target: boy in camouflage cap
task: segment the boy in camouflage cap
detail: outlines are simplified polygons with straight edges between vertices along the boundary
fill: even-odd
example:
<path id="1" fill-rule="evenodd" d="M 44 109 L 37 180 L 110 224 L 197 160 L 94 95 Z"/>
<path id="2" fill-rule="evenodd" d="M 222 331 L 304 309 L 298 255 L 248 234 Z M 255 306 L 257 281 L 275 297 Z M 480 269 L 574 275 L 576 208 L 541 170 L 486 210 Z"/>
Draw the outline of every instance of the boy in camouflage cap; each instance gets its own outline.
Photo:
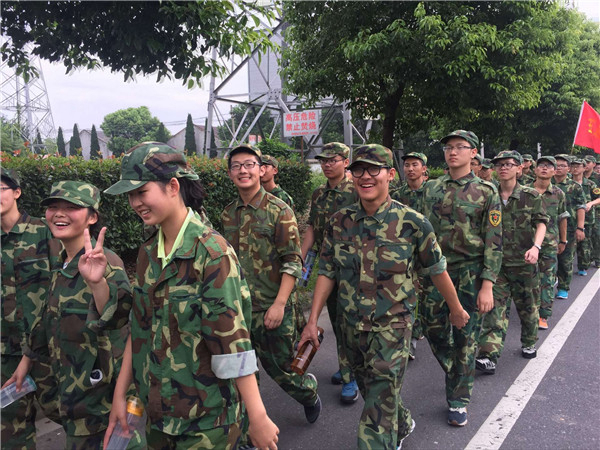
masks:
<path id="1" fill-rule="evenodd" d="M 0 206 L 1 238 L 1 268 L 2 278 L 1 291 L 2 305 L 0 319 L 0 330 L 2 337 L 0 347 L 1 367 L 1 379 L 0 386 L 4 386 L 14 373 L 20 362 L 34 322 L 44 309 L 50 282 L 52 261 L 60 249 L 60 243 L 53 239 L 49 229 L 40 219 L 31 217 L 25 212 L 20 212 L 17 202 L 22 193 L 20 178 L 16 171 L 1 167 Z M 34 397 L 38 398 L 47 416 L 59 421 L 57 413 L 58 404 L 54 396 L 54 377 L 48 364 L 40 362 L 32 369 L 32 374 L 36 379 L 38 388 L 34 393 L 30 393 L 3 409 L 1 415 L 1 440 L 3 448 L 36 448 L 36 409 L 34 405 Z"/>
<path id="2" fill-rule="evenodd" d="M 535 176 L 534 172 L 535 166 L 534 160 L 531 154 L 524 153 L 526 154 L 522 154 L 523 161 L 521 173 L 517 178 L 520 184 L 523 185 L 529 184 L 535 181 Z"/>
<path id="3" fill-rule="evenodd" d="M 424 196 L 424 214 L 430 220 L 448 264 L 448 272 L 457 290 L 461 304 L 470 316 L 469 322 L 462 330 L 451 326 L 448 316 L 448 309 L 429 279 L 425 276 L 424 287 L 427 293 L 421 312 L 424 331 L 435 356 L 446 375 L 446 397 L 449 408 L 447 420 L 450 425 L 463 426 L 467 423 L 467 406 L 470 402 L 475 370 L 475 355 L 483 314 L 491 310 L 493 303 L 492 289 L 501 266 L 502 254 L 502 226 L 500 202 L 496 188 L 493 184 L 474 176 L 470 167 L 470 162 L 477 152 L 480 141 L 472 131 L 457 130 L 442 138 L 444 156 L 450 172 L 428 184 Z"/>
<path id="4" fill-rule="evenodd" d="M 590 263 L 595 264 L 596 268 L 600 267 L 600 217 L 599 206 L 596 204 L 595 209 L 596 220 L 591 230 L 589 230 L 591 234 L 590 238 L 591 242 L 591 252 Z M 600 167 L 598 164 L 596 156 L 590 155 L 586 155 L 584 159 L 586 163 L 584 173 L 584 177 L 592 181 L 596 184 L 596 188 L 591 192 L 596 196 L 600 196 L 600 168 L 596 174 L 595 169 Z"/>
<path id="5" fill-rule="evenodd" d="M 355 192 L 352 181 L 346 175 L 346 169 L 349 164 L 349 147 L 342 143 L 336 142 L 331 142 L 323 146 L 321 154 L 316 157 L 320 164 L 324 175 L 327 179 L 326 183 L 320 186 L 312 193 L 309 216 L 306 230 L 302 238 L 302 257 L 305 262 L 309 251 L 314 251 L 316 261 L 322 245 L 324 230 L 331 216 L 340 209 L 356 202 L 358 198 Z M 327 309 L 336 339 L 338 358 L 339 370 L 332 375 L 331 380 L 332 384 L 342 384 L 341 401 L 350 405 L 358 399 L 359 390 L 343 353 L 343 349 L 340 345 L 340 331 L 337 310 L 337 292 L 334 288 L 327 302 Z"/>
<path id="6" fill-rule="evenodd" d="M 522 356 L 529 359 L 537 356 L 536 344 L 539 319 L 539 305 L 540 299 L 539 276 L 537 264 L 546 230 L 548 219 L 543 207 L 541 196 L 535 189 L 520 185 L 516 179 L 524 160 L 518 152 L 507 150 L 499 153 L 493 160 L 500 184 L 500 197 L 502 201 L 503 250 L 502 267 L 493 288 L 494 308 L 485 315 L 479 340 L 479 354 L 476 360 L 476 368 L 488 374 L 495 373 L 497 362 L 502 352 L 508 325 L 508 314 L 511 298 L 515 304 L 521 324 L 521 336 Z"/>
<path id="7" fill-rule="evenodd" d="M 430 224 L 421 214 L 391 199 L 389 195 L 389 184 L 395 177 L 391 151 L 382 145 L 370 144 L 355 149 L 351 168 L 355 188 L 361 201 L 335 212 L 327 225 L 319 263 L 319 271 L 310 317 L 300 343 L 309 340 L 318 347 L 317 324 L 318 318 L 331 292 L 337 283 L 339 316 L 341 320 L 341 342 L 365 402 L 358 429 L 358 449 L 372 448 L 393 449 L 399 447 L 415 426 L 409 411 L 403 406 L 400 393 L 408 358 L 408 349 L 412 323 L 411 314 L 416 301 L 414 286 L 414 271 L 419 270 L 429 275 L 450 306 L 452 325 L 462 328 L 469 317 L 460 305 L 452 283 L 445 270 L 446 264 Z"/>
<path id="8" fill-rule="evenodd" d="M 321 410 L 321 401 L 317 393 L 317 381 L 313 374 L 299 375 L 291 370 L 297 333 L 295 318 L 295 304 L 297 300 L 295 292 L 296 281 L 301 275 L 302 267 L 298 226 L 293 212 L 287 204 L 273 195 L 266 192 L 259 182 L 264 170 L 261 161 L 262 154 L 258 148 L 243 144 L 232 149 L 228 156 L 228 174 L 238 191 L 238 198 L 224 208 L 221 216 L 225 237 L 237 252 L 252 298 L 252 324 L 251 331 L 252 343 L 265 371 L 285 392 L 304 407 L 305 417 L 309 423 L 316 422 Z"/>
<path id="9" fill-rule="evenodd" d="M 279 161 L 274 156 L 268 155 L 262 155 L 262 163 L 265 173 L 260 177 L 261 181 L 261 184 L 266 191 L 279 198 L 288 204 L 293 211 L 294 208 L 294 203 L 292 197 L 276 183 L 275 179 L 278 173 Z"/>
<path id="10" fill-rule="evenodd" d="M 492 181 L 493 163 L 492 165 L 491 159 L 487 158 L 484 158 L 482 162 L 482 166 L 479 172 L 479 177 L 483 180 L 490 182 Z"/>
<path id="11" fill-rule="evenodd" d="M 476 154 L 472 159 L 470 165 L 471 169 L 475 175 L 475 176 L 479 176 L 480 171 L 481 171 L 483 159 L 480 154 Z"/>

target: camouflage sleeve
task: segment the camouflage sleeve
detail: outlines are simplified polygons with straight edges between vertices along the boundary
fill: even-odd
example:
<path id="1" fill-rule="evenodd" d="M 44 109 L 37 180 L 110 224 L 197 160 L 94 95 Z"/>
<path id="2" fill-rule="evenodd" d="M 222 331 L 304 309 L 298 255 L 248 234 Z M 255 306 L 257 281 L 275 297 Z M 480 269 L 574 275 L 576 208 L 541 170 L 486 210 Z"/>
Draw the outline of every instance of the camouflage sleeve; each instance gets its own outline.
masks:
<path id="1" fill-rule="evenodd" d="M 317 210 L 316 205 L 317 200 L 321 193 L 321 187 L 317 188 L 313 192 L 311 199 L 309 217 L 307 223 L 309 225 L 314 226 L 314 221 L 315 223 Z"/>
<path id="2" fill-rule="evenodd" d="M 546 212 L 543 203 L 543 198 L 539 194 L 534 196 L 532 204 L 532 222 L 537 225 L 539 223 L 543 223 L 547 225 L 549 222 L 550 217 Z M 537 191 L 534 192 L 537 194 Z"/>
<path id="3" fill-rule="evenodd" d="M 302 265 L 300 241 L 298 226 L 293 212 L 289 206 L 285 205 L 280 211 L 276 223 L 274 241 L 281 264 L 280 273 L 286 273 L 296 278 L 300 278 L 302 274 Z"/>
<path id="4" fill-rule="evenodd" d="M 102 330 L 119 329 L 127 325 L 129 321 L 129 316 L 132 304 L 132 291 L 127 274 L 124 269 L 124 265 L 121 259 L 110 250 L 105 249 L 106 256 L 108 260 L 105 277 L 109 287 L 109 299 L 104 308 L 102 314 L 98 313 L 94 301 L 90 301 L 90 306 L 94 311 L 93 317 L 100 317 L 96 320 L 88 321 L 87 327 L 95 332 Z"/>
<path id="5" fill-rule="evenodd" d="M 336 279 L 336 274 L 335 267 L 333 263 L 333 250 L 334 252 L 333 243 L 333 224 L 338 213 L 335 213 L 330 219 L 325 228 L 323 243 L 319 255 L 319 261 L 318 266 L 319 268 L 318 275 L 323 275 L 331 279 Z"/>
<path id="6" fill-rule="evenodd" d="M 246 283 L 241 276 L 241 271 L 234 252 L 231 246 L 226 246 L 225 252 L 220 256 L 215 258 L 197 259 L 196 264 L 200 264 L 204 259 L 204 266 L 195 268 L 203 273 L 203 282 L 201 294 L 202 304 L 202 315 L 200 332 L 211 356 L 211 367 L 216 376 L 222 379 L 235 378 L 255 373 L 257 369 L 256 357 L 251 345 L 249 331 L 243 313 L 243 302 L 251 297 Z"/>
<path id="7" fill-rule="evenodd" d="M 484 247 L 483 270 L 479 278 L 489 280 L 495 283 L 497 276 L 500 271 L 502 263 L 502 227 L 500 198 L 497 190 L 493 189 L 487 198 L 487 202 L 485 210 L 486 217 L 482 219 L 482 228 L 481 232 L 484 237 Z"/>
<path id="8" fill-rule="evenodd" d="M 566 197 L 562 190 L 559 190 L 559 199 L 558 206 L 557 211 L 558 209 L 558 214 L 557 221 L 561 221 L 560 220 L 569 218 L 571 216 L 566 206 Z"/>
<path id="9" fill-rule="evenodd" d="M 31 332 L 27 337 L 25 344 L 22 349 L 23 355 L 27 356 L 33 360 L 39 360 L 49 356 L 48 343 L 47 338 L 42 319 L 44 314 L 43 310 L 34 320 L 31 328 Z"/>
<path id="10" fill-rule="evenodd" d="M 427 276 L 438 275 L 444 272 L 447 267 L 446 259 L 442 254 L 441 248 L 438 243 L 432 226 L 427 218 L 423 217 L 422 222 L 418 224 L 419 232 L 417 236 L 417 244 L 418 260 L 415 266 L 420 275 Z"/>
<path id="11" fill-rule="evenodd" d="M 573 203 L 575 206 L 576 204 L 575 209 L 585 209 L 586 207 L 586 198 L 585 193 L 582 187 L 578 183 L 574 183 L 575 186 L 573 190 Z"/>

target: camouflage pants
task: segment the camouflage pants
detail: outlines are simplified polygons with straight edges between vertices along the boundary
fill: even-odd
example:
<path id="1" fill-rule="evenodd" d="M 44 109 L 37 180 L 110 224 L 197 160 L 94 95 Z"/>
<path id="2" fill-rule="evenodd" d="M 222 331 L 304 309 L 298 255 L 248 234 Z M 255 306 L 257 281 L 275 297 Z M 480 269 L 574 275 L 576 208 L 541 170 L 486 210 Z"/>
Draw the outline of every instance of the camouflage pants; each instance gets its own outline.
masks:
<path id="1" fill-rule="evenodd" d="M 35 426 L 36 412 L 34 401 L 34 393 L 32 392 L 6 407 L 2 409 L 0 416 L 1 432 L 1 443 L 2 449 L 36 449 L 36 430 Z M 2 355 L 1 360 L 1 385 L 3 385 L 13 374 L 21 360 L 21 355 Z"/>
<path id="2" fill-rule="evenodd" d="M 342 337 L 350 367 L 355 375 L 358 386 L 365 402 L 358 428 L 358 450 L 395 450 L 399 440 L 409 434 L 412 422 L 410 412 L 403 405 L 400 393 L 407 364 L 411 331 L 411 324 L 408 316 L 405 327 L 380 331 L 358 331 L 352 326 L 342 326 Z"/>
<path id="3" fill-rule="evenodd" d="M 240 423 L 236 423 L 207 430 L 203 430 L 201 434 L 192 436 L 183 435 L 175 436 L 167 434 L 152 428 L 147 436 L 147 448 L 153 450 L 190 450 L 203 449 L 232 450 L 237 449 L 240 444 L 241 428 Z"/>
<path id="4" fill-rule="evenodd" d="M 577 243 L 577 262 L 578 270 L 586 270 L 589 268 L 591 260 L 591 240 L 588 234 L 591 230 L 586 229 L 586 237 L 584 240 Z"/>
<path id="5" fill-rule="evenodd" d="M 521 343 L 522 347 L 532 346 L 536 343 L 539 323 L 539 308 L 540 296 L 539 277 L 536 264 L 519 267 L 502 267 L 501 271 L 493 288 L 494 302 L 494 308 L 484 316 L 481 334 L 479 340 L 479 357 L 486 357 L 495 362 L 500 358 L 503 348 L 508 327 L 511 298 L 514 302 L 521 322 Z"/>
<path id="6" fill-rule="evenodd" d="M 326 301 L 327 309 L 330 320 L 335 336 L 339 367 L 342 377 L 342 381 L 345 385 L 355 379 L 349 366 L 348 359 L 345 354 L 345 347 L 342 345 L 341 326 L 342 319 L 341 314 L 337 307 L 338 303 L 337 294 L 337 285 L 335 285 L 333 290 Z"/>
<path id="7" fill-rule="evenodd" d="M 428 294 L 420 306 L 421 318 L 424 334 L 428 341 L 433 353 L 446 375 L 446 396 L 449 407 L 457 408 L 466 406 L 470 401 L 473 386 L 475 370 L 475 353 L 481 327 L 482 317 L 477 308 L 477 297 L 481 284 L 479 278 L 482 268 L 478 263 L 458 269 L 448 271 L 455 287 L 461 304 L 471 317 L 466 326 L 460 329 L 452 326 L 449 319 L 449 308 L 438 290 L 434 287 L 430 278 L 426 277 L 424 281 L 424 290 Z"/>
<path id="8" fill-rule="evenodd" d="M 558 263 L 557 270 L 558 284 L 557 289 L 562 290 L 569 291 L 573 273 L 573 267 L 576 245 L 574 234 L 568 233 L 568 243 L 565 247 L 565 249 L 562 253 L 558 255 Z"/>
<path id="9" fill-rule="evenodd" d="M 303 405 L 314 405 L 317 398 L 317 384 L 315 380 L 305 375 L 301 376 L 292 371 L 290 367 L 294 357 L 294 345 L 297 333 L 293 307 L 287 307 L 282 322 L 279 327 L 273 330 L 268 330 L 264 325 L 264 316 L 266 311 L 252 312 L 252 321 L 251 338 L 253 346 L 265 371 L 287 394 Z"/>
<path id="10" fill-rule="evenodd" d="M 554 285 L 556 280 L 557 264 L 558 260 L 556 252 L 544 253 L 543 251 L 538 262 L 538 267 L 540 274 L 540 289 L 541 293 L 540 297 L 541 301 L 539 313 L 540 317 L 547 319 L 552 316 L 552 308 L 555 296 Z"/>

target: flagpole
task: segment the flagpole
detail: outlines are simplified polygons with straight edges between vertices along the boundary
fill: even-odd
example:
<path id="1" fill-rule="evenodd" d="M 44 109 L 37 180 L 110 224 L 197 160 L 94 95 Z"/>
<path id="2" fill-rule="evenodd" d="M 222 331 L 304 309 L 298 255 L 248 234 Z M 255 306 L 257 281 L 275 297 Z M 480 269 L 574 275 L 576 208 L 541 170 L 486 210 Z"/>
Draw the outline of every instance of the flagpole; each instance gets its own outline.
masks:
<path id="1" fill-rule="evenodd" d="M 580 112 L 580 115 L 577 124 L 574 139 L 572 146 L 572 150 L 573 149 L 579 128 L 584 108 L 584 106 L 586 102 L 587 101 L 583 100 Z"/>

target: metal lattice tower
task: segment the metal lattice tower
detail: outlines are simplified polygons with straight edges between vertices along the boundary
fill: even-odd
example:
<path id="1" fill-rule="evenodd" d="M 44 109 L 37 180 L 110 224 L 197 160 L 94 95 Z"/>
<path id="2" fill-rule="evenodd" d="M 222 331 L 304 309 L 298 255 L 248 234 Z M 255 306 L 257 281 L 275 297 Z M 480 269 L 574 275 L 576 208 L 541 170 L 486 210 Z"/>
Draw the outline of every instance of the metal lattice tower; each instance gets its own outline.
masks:
<path id="1" fill-rule="evenodd" d="M 29 141 L 33 150 L 37 153 L 45 146 L 34 144 L 38 131 L 43 139 L 56 136 L 56 133 L 49 100 L 39 57 L 31 55 L 30 64 L 38 71 L 38 77 L 32 77 L 26 82 L 22 76 L 16 74 L 15 68 L 9 67 L 6 61 L 2 61 L 0 68 L 1 72 L 0 99 L 1 97 L 0 113 L 8 123 L 12 123 L 14 132 L 19 133 L 24 141 Z"/>

